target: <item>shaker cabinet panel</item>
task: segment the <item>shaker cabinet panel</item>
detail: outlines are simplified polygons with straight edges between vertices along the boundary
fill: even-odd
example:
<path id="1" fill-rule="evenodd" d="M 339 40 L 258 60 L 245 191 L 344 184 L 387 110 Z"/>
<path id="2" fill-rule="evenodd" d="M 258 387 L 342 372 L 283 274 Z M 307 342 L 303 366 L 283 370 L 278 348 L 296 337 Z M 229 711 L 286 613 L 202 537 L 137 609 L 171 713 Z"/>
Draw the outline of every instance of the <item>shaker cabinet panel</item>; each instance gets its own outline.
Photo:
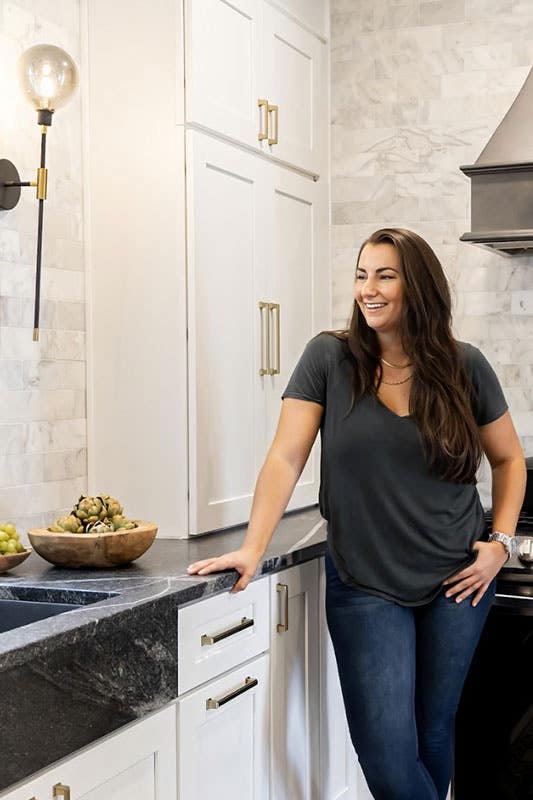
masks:
<path id="1" fill-rule="evenodd" d="M 317 792 L 319 733 L 319 676 L 318 595 L 317 561 L 313 560 L 271 576 L 271 612 L 272 628 L 271 651 L 271 730 L 270 756 L 271 797 L 277 800 L 324 800 Z"/>
<path id="2" fill-rule="evenodd" d="M 72 800 L 159 800 L 176 800 L 177 794 L 176 765 L 176 732 L 175 703 L 168 707 L 103 739 L 79 752 L 75 755 L 58 763 L 35 778 L 17 786 L 0 795 L 0 800 L 27 800 L 34 797 L 38 800 L 56 797 L 68 797 Z M 58 787 L 64 787 L 62 794 Z M 53 794 L 54 785 L 57 793 Z"/>
<path id="3" fill-rule="evenodd" d="M 191 800 L 204 797 L 220 800 L 268 800 L 269 692 L 269 654 L 267 653 L 178 699 L 178 704 L 179 800 Z"/>
<path id="4" fill-rule="evenodd" d="M 188 279 L 189 355 L 190 534 L 231 526 L 248 519 L 257 475 L 264 453 L 265 431 L 265 389 L 260 374 L 262 322 L 258 304 L 263 298 L 266 244 L 264 220 L 266 216 L 264 184 L 267 165 L 264 161 L 198 132 L 187 132 Z"/>
<path id="5" fill-rule="evenodd" d="M 271 145 L 269 152 L 284 162 L 297 166 L 316 175 L 325 174 L 327 169 L 327 126 L 323 124 L 327 116 L 327 81 L 328 77 L 326 56 L 327 48 L 317 38 L 280 12 L 265 3 L 263 11 L 263 59 L 265 92 L 270 105 L 278 108 L 269 113 L 269 137 L 278 141 Z"/>
<path id="6" fill-rule="evenodd" d="M 327 77 L 326 44 L 286 15 L 261 0 L 235 0 L 231 3 L 220 0 L 186 0 L 184 10 L 185 54 L 186 121 L 268 154 L 288 164 L 316 175 L 327 172 L 327 124 Z"/>
<path id="7" fill-rule="evenodd" d="M 267 0 L 275 6 L 279 6 L 318 36 L 323 37 L 327 37 L 329 32 L 329 4 L 328 0 Z"/>
<path id="8" fill-rule="evenodd" d="M 186 122 L 198 124 L 254 147 L 259 147 L 258 133 L 260 129 L 262 109 L 257 105 L 260 95 L 261 49 L 260 31 L 262 11 L 262 0 L 232 0 L 231 4 L 224 0 L 186 0 L 184 9 L 185 19 Z"/>

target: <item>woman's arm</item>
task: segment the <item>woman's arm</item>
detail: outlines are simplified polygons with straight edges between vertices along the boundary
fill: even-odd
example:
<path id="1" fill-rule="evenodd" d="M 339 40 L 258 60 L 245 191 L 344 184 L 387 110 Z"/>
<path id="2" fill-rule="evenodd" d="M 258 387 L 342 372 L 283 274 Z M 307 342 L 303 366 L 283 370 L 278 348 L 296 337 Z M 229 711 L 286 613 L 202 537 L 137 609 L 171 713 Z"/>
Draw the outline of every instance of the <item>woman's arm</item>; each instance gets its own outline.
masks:
<path id="1" fill-rule="evenodd" d="M 324 409 L 319 403 L 291 398 L 285 398 L 283 403 L 276 433 L 256 483 L 248 529 L 240 550 L 195 562 L 188 566 L 189 574 L 197 573 L 203 575 L 215 571 L 234 568 L 240 572 L 241 577 L 232 589 L 232 593 L 246 588 L 284 512 L 306 462 L 318 432 Z"/>
<path id="2" fill-rule="evenodd" d="M 526 471 L 524 455 L 508 410 L 498 419 L 479 428 L 482 446 L 491 466 L 492 478 L 493 529 L 514 536 L 518 518 L 524 499 L 526 480 Z M 473 564 L 446 580 L 444 585 L 458 581 L 446 592 L 446 596 L 455 596 L 458 603 L 476 590 L 472 605 L 477 605 L 491 581 L 497 574 L 507 559 L 507 554 L 503 545 L 499 542 L 479 542 L 474 543 L 474 549 L 478 551 L 476 560 Z"/>
<path id="3" fill-rule="evenodd" d="M 492 504 L 493 530 L 501 531 L 510 535 L 514 534 L 519 514 L 523 504 L 526 482 L 526 471 L 524 455 L 510 415 L 508 411 L 497 420 L 480 428 L 480 433 L 482 445 L 491 466 L 492 474 Z M 497 542 L 493 543 L 503 549 L 503 545 Z"/>

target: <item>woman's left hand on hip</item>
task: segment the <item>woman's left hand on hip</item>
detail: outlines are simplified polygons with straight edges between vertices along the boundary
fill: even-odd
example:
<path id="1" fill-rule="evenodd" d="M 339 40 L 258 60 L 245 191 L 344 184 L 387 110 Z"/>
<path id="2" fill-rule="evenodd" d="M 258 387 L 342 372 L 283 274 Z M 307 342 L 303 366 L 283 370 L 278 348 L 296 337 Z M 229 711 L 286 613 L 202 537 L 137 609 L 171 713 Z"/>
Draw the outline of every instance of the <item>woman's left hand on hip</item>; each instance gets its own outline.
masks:
<path id="1" fill-rule="evenodd" d="M 455 583 L 446 593 L 446 597 L 455 596 L 456 603 L 476 592 L 471 605 L 476 606 L 481 599 L 492 580 L 496 576 L 507 559 L 507 554 L 503 546 L 498 542 L 488 542 L 476 541 L 472 548 L 478 552 L 474 563 L 444 581 L 443 585 Z"/>

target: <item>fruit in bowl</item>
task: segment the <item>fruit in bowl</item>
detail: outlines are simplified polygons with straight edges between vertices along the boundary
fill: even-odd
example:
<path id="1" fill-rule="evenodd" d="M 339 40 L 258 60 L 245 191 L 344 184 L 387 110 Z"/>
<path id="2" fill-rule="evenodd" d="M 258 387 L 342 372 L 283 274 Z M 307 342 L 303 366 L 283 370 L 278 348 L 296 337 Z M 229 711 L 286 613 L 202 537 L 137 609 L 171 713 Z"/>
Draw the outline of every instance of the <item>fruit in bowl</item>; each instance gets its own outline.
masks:
<path id="1" fill-rule="evenodd" d="M 37 552 L 52 564 L 69 568 L 88 567 L 112 567 L 129 563 L 138 558 L 151 546 L 157 534 L 157 526 L 153 523 L 128 519 L 123 514 L 123 507 L 117 499 L 109 495 L 89 496 L 81 495 L 69 514 L 61 517 L 47 529 L 31 529 L 28 534 L 30 541 Z"/>
<path id="2" fill-rule="evenodd" d="M 0 524 L 0 572 L 6 571 L 16 566 L 21 563 L 30 555 L 31 549 L 27 549 L 21 542 L 15 526 L 11 523 L 7 522 Z"/>

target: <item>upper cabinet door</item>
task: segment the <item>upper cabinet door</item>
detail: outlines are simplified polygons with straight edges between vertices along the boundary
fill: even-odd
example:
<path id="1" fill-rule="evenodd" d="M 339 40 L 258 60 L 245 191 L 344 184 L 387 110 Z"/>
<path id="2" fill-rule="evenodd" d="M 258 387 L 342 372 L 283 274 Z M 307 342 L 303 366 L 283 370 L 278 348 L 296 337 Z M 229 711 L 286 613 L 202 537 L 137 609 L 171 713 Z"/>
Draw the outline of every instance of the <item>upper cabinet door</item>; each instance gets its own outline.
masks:
<path id="1" fill-rule="evenodd" d="M 327 166 L 327 127 L 324 123 L 327 113 L 327 80 L 326 45 L 284 15 L 265 3 L 263 9 L 263 67 L 264 93 L 269 103 L 269 152 L 282 161 L 316 175 L 324 174 Z"/>
<path id="2" fill-rule="evenodd" d="M 261 29 L 262 5 L 260 0 L 232 0 L 231 4 L 224 0 L 185 0 L 186 122 L 197 124 L 254 147 L 266 147 L 266 139 L 260 141 L 258 136 L 266 124 L 266 108 L 258 106 L 261 62 Z"/>
<path id="3" fill-rule="evenodd" d="M 329 2 L 326 0 L 274 0 L 274 4 L 280 6 L 302 24 L 321 37 L 328 37 L 329 29 L 329 22 L 328 18 L 329 10 Z"/>
<path id="4" fill-rule="evenodd" d="M 259 370 L 264 366 L 266 311 L 258 305 L 265 300 L 266 250 L 267 245 L 265 171 L 270 166 L 265 160 L 199 132 L 188 130 L 187 135 L 187 250 L 189 335 L 189 445 L 190 533 L 194 534 L 242 523 L 249 518 L 256 478 L 264 457 L 265 425 L 265 386 Z"/>

